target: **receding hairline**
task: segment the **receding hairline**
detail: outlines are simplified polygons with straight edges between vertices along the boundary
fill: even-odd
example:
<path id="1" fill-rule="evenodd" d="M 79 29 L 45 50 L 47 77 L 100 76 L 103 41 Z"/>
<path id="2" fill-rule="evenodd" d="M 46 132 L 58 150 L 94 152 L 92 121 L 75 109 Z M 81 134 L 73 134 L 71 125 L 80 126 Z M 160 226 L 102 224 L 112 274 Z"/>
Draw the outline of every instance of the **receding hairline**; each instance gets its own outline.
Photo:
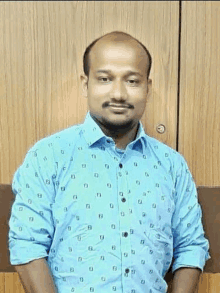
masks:
<path id="1" fill-rule="evenodd" d="M 128 34 L 123 32 L 115 31 L 116 32 L 111 32 L 102 36 L 98 39 L 97 39 L 95 43 L 91 49 L 90 54 L 91 54 L 93 50 L 99 45 L 99 43 L 105 42 L 104 43 L 109 41 L 113 43 L 119 43 L 119 44 L 123 42 L 124 45 L 124 42 L 128 42 L 129 45 L 129 41 L 136 42 L 139 47 L 140 48 L 142 49 L 145 54 L 146 54 L 148 59 L 149 59 L 149 57 L 144 49 L 142 44 L 135 38 Z"/>
<path id="2" fill-rule="evenodd" d="M 148 63 L 147 78 L 149 75 L 150 71 L 152 62 L 152 58 L 150 53 L 146 47 L 138 40 L 129 34 L 121 31 L 114 31 L 109 33 L 108 33 L 94 40 L 87 48 L 84 54 L 83 60 L 84 64 L 84 71 L 87 76 L 89 75 L 90 61 L 90 55 L 91 53 L 99 42 L 100 42 L 104 39 L 108 40 L 108 39 L 113 43 L 118 43 L 128 41 L 135 41 L 139 47 L 140 48 L 142 49 L 147 56 Z M 87 71 L 87 75 L 86 73 Z"/>

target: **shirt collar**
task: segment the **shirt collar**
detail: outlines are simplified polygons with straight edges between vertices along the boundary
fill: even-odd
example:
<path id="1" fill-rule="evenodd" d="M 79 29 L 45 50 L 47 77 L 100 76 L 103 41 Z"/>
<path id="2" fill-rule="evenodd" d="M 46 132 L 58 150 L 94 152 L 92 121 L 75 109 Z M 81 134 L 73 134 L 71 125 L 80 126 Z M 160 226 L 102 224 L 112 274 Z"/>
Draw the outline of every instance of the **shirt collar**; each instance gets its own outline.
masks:
<path id="1" fill-rule="evenodd" d="M 84 136 L 89 147 L 93 145 L 97 142 L 102 140 L 107 139 L 107 137 L 103 132 L 100 127 L 94 120 L 91 116 L 90 112 L 88 110 L 85 120 L 83 124 L 83 130 Z M 144 142 L 145 142 L 147 137 L 142 124 L 139 120 L 139 127 L 136 139 L 129 144 L 131 147 L 142 152 L 143 154 L 143 149 L 145 146 Z"/>

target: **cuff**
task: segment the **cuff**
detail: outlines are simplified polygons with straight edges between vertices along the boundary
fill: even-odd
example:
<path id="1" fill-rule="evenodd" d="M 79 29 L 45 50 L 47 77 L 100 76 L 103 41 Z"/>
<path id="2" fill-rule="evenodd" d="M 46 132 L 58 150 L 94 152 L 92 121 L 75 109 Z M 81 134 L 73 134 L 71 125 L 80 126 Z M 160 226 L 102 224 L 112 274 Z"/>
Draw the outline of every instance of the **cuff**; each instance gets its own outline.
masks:
<path id="1" fill-rule="evenodd" d="M 17 242 L 16 245 L 11 244 L 10 246 L 14 246 L 10 248 L 9 247 L 10 255 L 10 261 L 11 265 L 18 265 L 28 263 L 36 259 L 44 258 L 48 256 L 47 250 L 45 246 L 34 243 L 32 243 L 25 241 L 21 241 L 20 239 L 19 243 L 20 241 L 19 246 Z"/>
<path id="2" fill-rule="evenodd" d="M 200 247 L 196 246 L 189 246 L 188 245 L 187 250 L 183 248 L 181 252 L 174 252 L 174 260 L 175 258 L 172 268 L 172 274 L 176 270 L 183 267 L 192 267 L 201 269 L 202 273 L 203 271 L 203 269 L 207 260 L 211 258 L 208 252 L 204 251 L 204 249 Z"/>

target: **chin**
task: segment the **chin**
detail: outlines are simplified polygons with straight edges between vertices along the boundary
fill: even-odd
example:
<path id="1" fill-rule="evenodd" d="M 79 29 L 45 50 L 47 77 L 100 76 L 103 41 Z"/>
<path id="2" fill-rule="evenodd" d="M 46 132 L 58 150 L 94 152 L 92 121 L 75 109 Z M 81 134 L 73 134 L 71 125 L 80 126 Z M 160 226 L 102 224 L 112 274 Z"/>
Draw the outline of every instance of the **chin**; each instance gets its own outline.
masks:
<path id="1" fill-rule="evenodd" d="M 133 120 L 121 121 L 110 120 L 103 118 L 102 120 L 102 124 L 107 128 L 110 130 L 125 129 L 131 128 L 133 126 L 134 122 Z"/>

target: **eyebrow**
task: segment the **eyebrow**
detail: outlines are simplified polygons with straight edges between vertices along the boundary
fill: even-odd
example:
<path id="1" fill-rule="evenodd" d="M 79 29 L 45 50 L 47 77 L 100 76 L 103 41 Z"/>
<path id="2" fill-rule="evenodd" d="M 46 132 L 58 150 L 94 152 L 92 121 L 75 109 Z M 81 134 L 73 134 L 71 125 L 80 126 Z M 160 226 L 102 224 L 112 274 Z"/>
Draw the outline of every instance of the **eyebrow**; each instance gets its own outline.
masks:
<path id="1" fill-rule="evenodd" d="M 131 72 L 130 70 L 126 72 L 126 76 L 134 75 L 138 75 L 142 77 L 144 76 L 138 72 L 132 71 Z M 111 70 L 100 70 L 96 71 L 96 73 L 101 73 L 112 74 Z"/>

